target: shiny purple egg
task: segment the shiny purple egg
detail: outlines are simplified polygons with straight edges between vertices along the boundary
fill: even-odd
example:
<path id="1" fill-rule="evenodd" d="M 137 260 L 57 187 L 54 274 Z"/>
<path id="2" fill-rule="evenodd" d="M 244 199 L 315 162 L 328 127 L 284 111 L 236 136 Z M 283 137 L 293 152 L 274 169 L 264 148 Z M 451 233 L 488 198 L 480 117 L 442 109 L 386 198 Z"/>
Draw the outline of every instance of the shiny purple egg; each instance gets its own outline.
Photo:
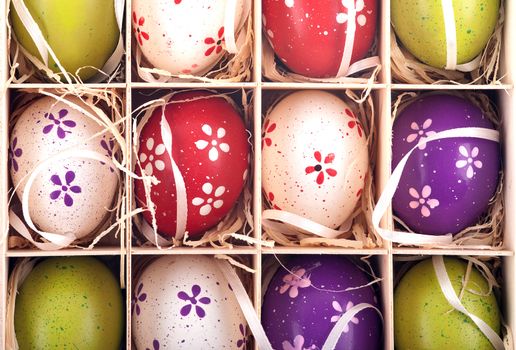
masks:
<path id="1" fill-rule="evenodd" d="M 475 224 L 488 208 L 489 202 L 495 193 L 499 180 L 500 162 L 500 146 L 498 142 L 476 138 L 459 137 L 450 139 L 443 139 L 429 142 L 418 147 L 409 158 L 392 202 L 394 213 L 414 232 L 433 235 L 456 234 L 466 228 Z M 438 132 L 456 128 L 470 127 L 494 129 L 494 125 L 487 119 L 482 110 L 464 98 L 445 94 L 427 94 L 411 102 L 396 118 L 393 128 L 393 168 L 422 139 Z"/>
<path id="2" fill-rule="evenodd" d="M 368 303 L 375 307 L 379 308 L 377 296 L 371 286 L 366 286 L 370 281 L 369 276 L 346 257 L 329 255 L 306 255 L 302 256 L 292 256 L 282 262 L 293 275 L 282 267 L 278 268 L 268 286 L 264 298 L 262 313 L 262 323 L 273 348 L 277 350 L 294 350 L 321 349 L 331 331 L 337 322 L 347 310 L 360 303 Z M 358 312 L 344 328 L 335 349 L 366 349 L 370 350 L 381 349 L 382 343 L 383 325 L 379 314 L 371 307 Z"/>

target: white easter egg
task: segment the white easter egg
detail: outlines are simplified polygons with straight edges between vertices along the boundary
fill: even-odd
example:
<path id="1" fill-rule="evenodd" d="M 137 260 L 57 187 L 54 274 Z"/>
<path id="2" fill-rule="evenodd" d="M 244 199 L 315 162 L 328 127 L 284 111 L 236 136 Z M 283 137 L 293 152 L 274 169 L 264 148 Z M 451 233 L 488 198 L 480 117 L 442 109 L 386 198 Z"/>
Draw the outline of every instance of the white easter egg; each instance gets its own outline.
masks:
<path id="1" fill-rule="evenodd" d="M 368 153 L 366 137 L 360 123 L 348 105 L 338 97 L 330 93 L 321 91 L 298 91 L 283 98 L 270 112 L 264 122 L 262 136 L 262 184 L 265 195 L 272 208 L 291 212 L 331 228 L 336 228 L 350 217 L 361 195 L 368 166 Z"/>
<path id="2" fill-rule="evenodd" d="M 133 342 L 138 350 L 153 349 L 245 349 L 247 335 L 245 319 L 231 288 L 212 257 L 193 255 L 178 256 L 162 256 L 148 265 L 134 285 L 134 293 L 132 301 L 132 326 Z"/>
<path id="3" fill-rule="evenodd" d="M 135 38 L 143 54 L 152 65 L 156 68 L 165 70 L 173 74 L 183 74 L 202 75 L 209 71 L 221 58 L 225 52 L 225 44 L 224 39 L 226 7 L 229 0 L 197 0 L 193 1 L 179 0 L 158 0 L 149 2 L 145 0 L 133 0 L 132 5 L 132 21 Z M 235 10 L 235 28 L 242 22 L 244 0 L 237 0 Z"/>
<path id="4" fill-rule="evenodd" d="M 9 152 L 9 162 L 10 172 L 18 197 L 22 200 L 28 178 L 40 163 L 46 162 L 36 176 L 29 193 L 29 212 L 32 220 L 38 229 L 48 232 L 63 234 L 73 234 L 77 238 L 81 238 L 89 234 L 103 223 L 108 214 L 108 209 L 113 207 L 118 185 L 117 171 L 112 165 L 95 160 L 81 157 L 81 150 L 94 151 L 111 159 L 114 143 L 110 133 L 92 137 L 104 129 L 100 124 L 63 102 L 50 97 L 42 97 L 32 102 L 21 114 L 17 120 L 11 133 Z M 77 150 L 76 154 L 64 159 L 47 161 L 51 158 L 68 149 Z M 88 106 L 78 98 L 68 96 L 66 99 L 88 110 Z"/>

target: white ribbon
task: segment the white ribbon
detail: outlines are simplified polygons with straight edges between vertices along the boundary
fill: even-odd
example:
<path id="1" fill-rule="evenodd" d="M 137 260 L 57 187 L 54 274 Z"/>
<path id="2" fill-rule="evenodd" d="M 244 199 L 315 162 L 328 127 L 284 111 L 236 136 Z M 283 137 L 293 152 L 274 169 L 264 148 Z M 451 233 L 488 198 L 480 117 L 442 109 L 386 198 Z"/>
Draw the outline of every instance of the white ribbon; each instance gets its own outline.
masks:
<path id="1" fill-rule="evenodd" d="M 445 28 L 447 60 L 445 69 L 450 70 L 457 70 L 463 72 L 469 72 L 475 70 L 480 65 L 481 55 L 478 55 L 473 61 L 458 65 L 457 60 L 458 51 L 454 9 L 452 0 L 441 0 Z"/>
<path id="2" fill-rule="evenodd" d="M 484 321 L 477 316 L 467 311 L 456 294 L 448 275 L 444 262 L 443 257 L 437 255 L 432 257 L 432 261 L 438 282 L 442 292 L 449 304 L 456 310 L 462 313 L 471 319 L 477 326 L 480 331 L 485 335 L 496 350 L 503 350 L 505 349 L 503 341 L 497 333 Z"/>
<path id="3" fill-rule="evenodd" d="M 221 260 L 216 260 L 217 265 L 231 287 L 245 317 L 252 333 L 258 349 L 263 350 L 273 350 L 258 316 L 248 295 L 240 279 L 234 270 L 227 261 Z M 226 311 L 231 312 L 231 309 Z"/>
<path id="4" fill-rule="evenodd" d="M 225 47 L 229 54 L 237 54 L 242 43 L 241 37 L 247 35 L 246 31 L 241 32 L 241 29 L 249 15 L 251 7 L 251 0 L 226 0 L 225 14 L 224 19 L 224 35 Z M 242 2 L 243 8 L 242 14 L 238 24 L 235 28 L 236 15 L 238 8 L 240 2 Z M 235 33 L 240 33 L 239 35 L 238 44 L 235 39 Z"/>
<path id="5" fill-rule="evenodd" d="M 329 334 L 321 350 L 333 350 L 335 349 L 340 338 L 343 333 L 344 329 L 349 323 L 357 314 L 363 310 L 370 308 L 375 310 L 379 315 L 383 324 L 383 318 L 382 314 L 380 310 L 374 306 L 368 303 L 360 303 L 352 307 L 345 312 L 336 323 Z"/>
<path id="6" fill-rule="evenodd" d="M 451 233 L 439 236 L 409 233 L 410 232 L 393 231 L 381 228 L 380 223 L 381 219 L 388 209 L 396 191 L 407 162 L 412 153 L 420 146 L 437 140 L 455 138 L 475 138 L 499 142 L 499 133 L 497 130 L 482 128 L 465 127 L 452 129 L 439 132 L 426 138 L 421 138 L 417 144 L 403 157 L 394 170 L 385 187 L 372 213 L 372 222 L 376 231 L 383 239 L 398 243 L 416 245 L 451 244 L 453 237 Z"/>

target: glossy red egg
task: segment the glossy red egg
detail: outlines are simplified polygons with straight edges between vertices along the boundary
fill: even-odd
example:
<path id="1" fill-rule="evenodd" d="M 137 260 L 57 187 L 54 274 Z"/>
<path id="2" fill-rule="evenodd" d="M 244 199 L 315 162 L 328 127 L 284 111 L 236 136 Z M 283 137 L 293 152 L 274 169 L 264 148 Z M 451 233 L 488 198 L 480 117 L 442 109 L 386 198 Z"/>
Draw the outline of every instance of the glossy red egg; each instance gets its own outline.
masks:
<path id="1" fill-rule="evenodd" d="M 354 5 L 356 12 L 356 28 L 351 59 L 351 64 L 365 57 L 373 43 L 375 35 L 377 18 L 377 0 L 263 0 L 263 23 L 264 33 L 274 50 L 276 54 L 287 67 L 294 72 L 309 77 L 319 78 L 336 77 L 342 60 L 346 38 L 348 23 L 348 9 Z"/>
<path id="2" fill-rule="evenodd" d="M 187 217 L 186 230 L 191 238 L 198 236 L 218 223 L 233 207 L 243 188 L 247 174 L 249 147 L 247 140 L 248 135 L 241 117 L 232 105 L 222 97 L 217 97 L 215 93 L 204 91 L 189 91 L 173 95 L 170 100 L 180 102 L 166 104 L 165 117 L 170 127 L 173 142 L 172 156 L 182 175 L 185 183 L 187 200 Z M 161 128 L 162 108 L 156 108 L 140 132 L 138 157 L 145 174 L 155 176 L 161 183 L 152 186 L 150 197 L 156 208 L 157 231 L 164 236 L 175 236 L 177 215 L 176 187 L 169 155 L 163 141 Z M 141 181 L 135 181 L 136 198 L 138 205 L 145 207 L 145 189 Z M 147 210 L 143 216 L 150 225 L 153 216 Z"/>

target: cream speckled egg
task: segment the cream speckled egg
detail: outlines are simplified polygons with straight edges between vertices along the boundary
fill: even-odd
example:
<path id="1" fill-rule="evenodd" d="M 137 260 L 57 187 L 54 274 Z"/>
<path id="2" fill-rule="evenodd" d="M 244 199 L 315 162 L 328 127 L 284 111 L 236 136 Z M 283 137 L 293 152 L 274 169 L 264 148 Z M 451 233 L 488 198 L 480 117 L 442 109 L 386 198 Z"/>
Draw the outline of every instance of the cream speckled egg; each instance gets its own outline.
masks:
<path id="1" fill-rule="evenodd" d="M 264 123 L 262 135 L 262 165 L 263 191 L 272 208 L 290 212 L 335 229 L 350 217 L 361 195 L 368 166 L 368 155 L 366 137 L 360 123 L 348 105 L 335 95 L 321 91 L 300 91 L 291 94 L 284 98 L 271 110 Z"/>
<path id="2" fill-rule="evenodd" d="M 153 349 L 245 349 L 247 336 L 245 319 L 230 286 L 214 261 L 214 257 L 185 255 L 160 257 L 145 268 L 139 279 L 134 285 L 134 293 L 132 301 L 132 326 L 133 342 L 138 350 Z"/>
<path id="3" fill-rule="evenodd" d="M 108 213 L 108 208 L 112 208 L 117 190 L 118 182 L 117 170 L 111 165 L 96 160 L 79 157 L 81 150 L 95 151 L 110 158 L 113 151 L 114 143 L 110 138 L 112 134 L 106 134 L 92 138 L 92 136 L 102 131 L 103 127 L 85 115 L 62 102 L 57 102 L 53 97 L 44 97 L 32 102 L 16 121 L 10 137 L 9 158 L 10 172 L 18 197 L 22 199 L 28 177 L 39 164 L 67 149 L 75 149 L 78 154 L 69 158 L 48 162 L 37 175 L 29 195 L 29 211 L 33 222 L 40 230 L 61 234 L 74 234 L 77 239 L 89 234 L 103 222 Z M 80 99 L 67 97 L 68 100 L 83 107 L 88 108 Z"/>
<path id="4" fill-rule="evenodd" d="M 143 0 L 133 0 L 132 5 L 132 17 L 134 34 L 143 54 L 152 65 L 156 68 L 165 70 L 173 74 L 184 74 L 201 75 L 206 73 L 218 62 L 225 52 L 224 38 L 226 5 L 229 0 L 197 0 L 193 1 L 173 0 L 158 0 L 150 2 Z M 235 12 L 235 28 L 242 19 L 243 11 L 243 0 L 238 0 Z"/>

